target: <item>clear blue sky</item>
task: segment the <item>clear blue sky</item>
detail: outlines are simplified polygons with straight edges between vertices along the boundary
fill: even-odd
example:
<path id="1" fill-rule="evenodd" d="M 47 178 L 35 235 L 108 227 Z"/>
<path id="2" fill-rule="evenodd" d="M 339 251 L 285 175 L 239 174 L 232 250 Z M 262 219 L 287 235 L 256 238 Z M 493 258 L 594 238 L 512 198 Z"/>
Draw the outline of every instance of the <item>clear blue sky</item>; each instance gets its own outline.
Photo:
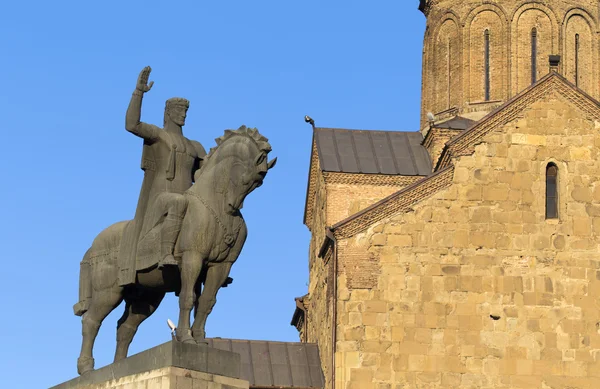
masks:
<path id="1" fill-rule="evenodd" d="M 72 314 L 72 306 L 77 300 L 79 262 L 95 236 L 110 224 L 133 217 L 142 176 L 140 167 L 141 141 L 124 130 L 124 115 L 140 69 L 150 64 L 155 85 L 144 100 L 142 120 L 161 125 L 165 99 L 176 96 L 192 101 L 183 133 L 210 148 L 225 129 L 245 125 L 254 126 L 270 139 L 278 163 L 260 188 L 250 195 L 243 209 L 250 237 L 232 271 L 234 284 L 219 293 L 217 304 L 207 323 L 208 337 L 298 341 L 296 330 L 289 324 L 294 310 L 294 297 L 307 293 L 309 230 L 302 224 L 312 132 L 302 117 L 309 113 L 319 126 L 391 130 L 418 130 L 422 44 L 425 18 L 417 9 L 418 0 L 338 1 L 309 0 L 299 1 L 35 1 L 4 1 L 0 13 L 0 108 L 2 112 L 3 147 L 0 154 L 2 221 L 0 225 L 2 269 L 0 316 L 0 374 L 3 388 L 45 388 L 75 377 L 81 337 L 80 318 Z M 177 299 L 170 294 L 157 312 L 140 327 L 129 354 L 169 341 L 166 318 L 177 319 Z M 116 322 L 122 313 L 122 306 L 106 319 L 94 347 L 97 368 L 113 361 Z"/>

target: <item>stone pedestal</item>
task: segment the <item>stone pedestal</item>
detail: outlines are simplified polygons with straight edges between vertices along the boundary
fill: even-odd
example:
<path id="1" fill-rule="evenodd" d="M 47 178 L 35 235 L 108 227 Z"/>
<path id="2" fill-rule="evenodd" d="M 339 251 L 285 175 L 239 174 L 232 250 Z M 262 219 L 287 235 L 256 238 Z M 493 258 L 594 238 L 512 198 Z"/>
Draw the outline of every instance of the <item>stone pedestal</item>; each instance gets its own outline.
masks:
<path id="1" fill-rule="evenodd" d="M 213 348 L 175 342 L 169 342 L 129 357 L 125 359 L 56 386 L 50 389 L 107 389 L 111 388 L 126 389 L 246 389 L 250 386 L 248 381 L 239 379 L 241 363 L 239 354 Z"/>

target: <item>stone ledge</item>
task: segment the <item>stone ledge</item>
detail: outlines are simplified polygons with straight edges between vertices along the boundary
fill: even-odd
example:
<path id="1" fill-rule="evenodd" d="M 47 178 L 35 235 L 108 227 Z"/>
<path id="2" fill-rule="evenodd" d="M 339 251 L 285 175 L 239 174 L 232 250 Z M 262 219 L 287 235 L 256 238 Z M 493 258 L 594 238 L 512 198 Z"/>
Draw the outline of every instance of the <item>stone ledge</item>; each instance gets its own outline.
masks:
<path id="1" fill-rule="evenodd" d="M 241 356 L 236 353 L 198 345 L 180 343 L 172 341 L 134 355 L 122 360 L 53 387 L 50 389 L 72 389 L 79 388 L 85 385 L 92 385 L 167 367 L 175 367 L 193 371 L 233 378 L 240 378 L 241 364 Z"/>

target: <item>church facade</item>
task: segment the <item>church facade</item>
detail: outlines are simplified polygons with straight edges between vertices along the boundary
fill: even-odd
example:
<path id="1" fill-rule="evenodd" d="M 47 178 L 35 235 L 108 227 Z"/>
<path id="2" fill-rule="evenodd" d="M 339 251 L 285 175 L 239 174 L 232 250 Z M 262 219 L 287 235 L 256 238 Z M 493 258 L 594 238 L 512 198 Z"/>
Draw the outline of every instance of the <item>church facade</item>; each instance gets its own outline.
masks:
<path id="1" fill-rule="evenodd" d="M 309 252 L 309 291 L 297 300 L 292 323 L 299 329 L 301 341 L 318 344 L 327 389 L 474 388 L 532 388 L 555 389 L 600 387 L 600 136 L 599 2 L 588 0 L 551 0 L 539 1 L 505 0 L 420 0 L 419 9 L 428 17 L 424 43 L 421 126 L 419 132 L 369 131 L 314 127 L 304 222 L 312 234 Z"/>

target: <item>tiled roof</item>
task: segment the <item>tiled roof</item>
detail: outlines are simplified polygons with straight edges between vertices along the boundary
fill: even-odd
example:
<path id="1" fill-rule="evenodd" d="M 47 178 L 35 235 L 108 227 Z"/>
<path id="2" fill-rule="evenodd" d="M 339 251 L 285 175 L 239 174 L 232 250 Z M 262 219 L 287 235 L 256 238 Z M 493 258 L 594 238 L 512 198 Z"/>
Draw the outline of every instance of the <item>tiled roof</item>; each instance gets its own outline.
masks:
<path id="1" fill-rule="evenodd" d="M 315 138 L 321 170 L 331 172 L 402 175 L 412 176 L 417 175 L 427 176 L 431 171 L 431 163 L 427 151 L 421 144 L 423 139 L 420 132 L 378 131 L 356 130 L 324 128 L 315 128 Z"/>
<path id="2" fill-rule="evenodd" d="M 250 382 L 250 388 L 300 388 L 307 389 L 311 388 L 320 389 L 324 387 L 324 380 L 321 368 L 317 344 L 307 343 L 241 340 L 213 338 L 208 340 L 210 347 L 235 352 L 241 355 L 241 378 Z"/>

